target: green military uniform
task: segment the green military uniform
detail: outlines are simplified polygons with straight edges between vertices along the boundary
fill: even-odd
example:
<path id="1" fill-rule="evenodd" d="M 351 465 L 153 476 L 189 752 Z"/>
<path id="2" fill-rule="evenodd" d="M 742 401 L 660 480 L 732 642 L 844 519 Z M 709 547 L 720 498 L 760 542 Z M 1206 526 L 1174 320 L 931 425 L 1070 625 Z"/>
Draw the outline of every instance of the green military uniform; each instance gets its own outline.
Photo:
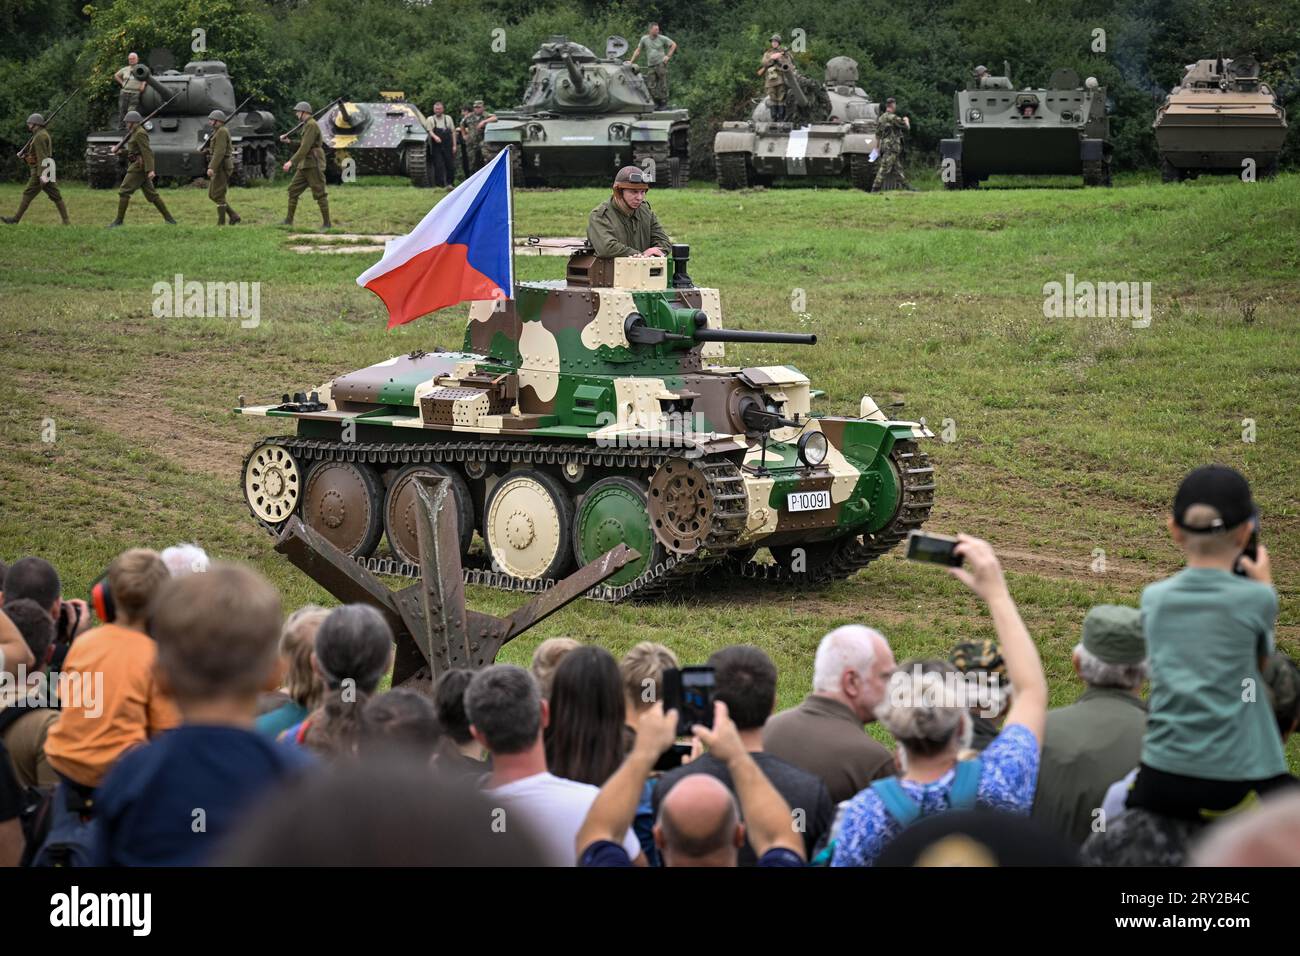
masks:
<path id="1" fill-rule="evenodd" d="M 132 75 L 133 66 L 127 65 L 116 71 L 115 77 L 122 81 L 119 97 L 119 128 L 125 128 L 124 118 L 127 112 L 134 110 L 139 110 L 141 95 L 146 84 L 142 81 L 136 80 Z"/>
<path id="2" fill-rule="evenodd" d="M 227 200 L 227 191 L 229 179 L 233 172 L 233 151 L 229 132 L 224 124 L 216 129 L 209 140 L 208 147 L 209 152 L 208 167 L 212 172 L 209 182 L 208 198 L 218 206 L 218 225 L 225 225 L 229 215 L 230 224 L 234 225 L 241 221 Z"/>
<path id="3" fill-rule="evenodd" d="M 323 146 L 323 139 L 317 120 L 309 117 L 303 125 L 302 136 L 297 149 L 290 160 L 296 168 L 294 177 L 288 188 L 288 209 L 285 222 L 292 224 L 299 198 L 309 187 L 320 208 L 324 227 L 330 227 L 330 217 L 325 180 L 326 161 Z"/>
<path id="4" fill-rule="evenodd" d="M 648 34 L 642 36 L 638 45 L 638 50 L 643 50 L 646 55 L 646 66 L 645 79 L 648 89 L 657 107 L 661 108 L 667 105 L 669 95 L 668 86 L 666 58 L 673 45 L 672 39 L 661 33 L 657 38 Z"/>
<path id="5" fill-rule="evenodd" d="M 598 257 L 636 256 L 651 246 L 657 246 L 667 255 L 670 250 L 670 240 L 648 203 L 644 201 L 634 212 L 614 196 L 593 210 L 589 216 L 587 239 Z"/>
<path id="6" fill-rule="evenodd" d="M 765 50 L 762 61 L 762 68 L 764 72 L 764 92 L 769 101 L 773 120 L 779 122 L 784 121 L 785 102 L 787 89 L 785 71 L 779 66 L 779 60 L 788 52 L 783 48 Z"/>
<path id="7" fill-rule="evenodd" d="M 482 113 L 472 112 L 462 120 L 460 126 L 463 147 L 466 153 L 467 175 L 472 174 L 481 168 L 484 163 L 482 148 L 484 131 L 477 125 L 487 118 L 488 113 L 485 109 Z M 481 106 L 481 101 L 476 101 L 475 106 Z"/>
<path id="8" fill-rule="evenodd" d="M 52 148 L 51 139 L 46 129 L 42 126 L 36 130 L 30 146 L 23 157 L 29 166 L 29 177 L 21 198 L 19 207 L 14 217 L 5 217 L 4 222 L 15 224 L 20 221 L 34 198 L 43 190 L 54 203 L 60 214 L 63 223 L 68 224 L 70 220 L 63 200 L 54 178 L 43 181 L 41 177 L 45 170 L 45 164 L 52 156 Z"/>
<path id="9" fill-rule="evenodd" d="M 142 125 L 137 125 L 129 135 L 125 145 L 128 161 L 128 167 L 119 189 L 119 205 L 116 219 L 112 225 L 121 225 L 133 194 L 138 188 L 143 191 L 146 199 L 158 209 L 165 221 L 171 224 L 175 223 L 149 175 L 155 171 L 155 161 L 149 142 L 149 135 Z"/>
<path id="10" fill-rule="evenodd" d="M 907 125 L 903 117 L 896 113 L 884 112 L 877 119 L 877 133 L 879 137 L 879 160 L 876 174 L 872 187 L 872 192 L 910 188 L 902 168 L 902 150 L 903 138 Z"/>

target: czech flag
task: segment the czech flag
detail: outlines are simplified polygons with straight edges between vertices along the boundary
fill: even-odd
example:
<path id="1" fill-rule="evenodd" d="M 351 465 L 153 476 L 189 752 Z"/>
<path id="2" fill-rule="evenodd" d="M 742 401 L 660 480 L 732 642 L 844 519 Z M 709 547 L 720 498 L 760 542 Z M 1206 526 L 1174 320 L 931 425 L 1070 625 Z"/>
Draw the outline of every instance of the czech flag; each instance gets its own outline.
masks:
<path id="1" fill-rule="evenodd" d="M 389 328 L 463 301 L 509 298 L 513 292 L 510 152 L 508 148 L 437 203 L 412 232 L 389 243 L 381 259 L 357 278 L 357 284 L 379 295 L 389 312 Z"/>

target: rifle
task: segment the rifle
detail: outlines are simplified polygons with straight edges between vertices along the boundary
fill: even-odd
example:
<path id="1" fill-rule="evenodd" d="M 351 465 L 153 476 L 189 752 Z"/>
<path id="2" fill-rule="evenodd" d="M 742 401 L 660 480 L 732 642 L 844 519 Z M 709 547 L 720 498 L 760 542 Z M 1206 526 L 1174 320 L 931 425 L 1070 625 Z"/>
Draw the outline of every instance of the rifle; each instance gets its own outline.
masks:
<path id="1" fill-rule="evenodd" d="M 48 129 L 49 124 L 60 111 L 77 95 L 84 84 L 79 87 L 47 117 L 44 128 Z M 34 132 L 27 142 L 18 152 L 18 157 L 23 158 L 32 145 L 36 135 Z"/>
<path id="2" fill-rule="evenodd" d="M 254 94 L 250 94 L 245 100 L 236 107 L 234 111 L 228 114 L 227 123 L 234 119 L 247 103 L 253 98 Z M 212 133 L 210 131 L 204 134 L 203 144 L 200 149 L 201 154 L 207 152 Z"/>
<path id="3" fill-rule="evenodd" d="M 142 126 L 159 113 L 163 109 L 182 94 L 184 90 L 178 92 L 141 120 L 140 126 Z M 131 134 L 127 133 L 114 147 L 110 148 L 110 153 L 117 153 L 126 142 Z"/>
<path id="4" fill-rule="evenodd" d="M 341 96 L 331 101 L 323 108 L 314 114 L 312 118 L 317 119 L 335 105 L 343 102 L 343 97 Z M 280 136 L 279 138 L 281 142 L 288 142 L 288 138 L 302 127 L 306 121 L 301 121 L 295 126 Z"/>

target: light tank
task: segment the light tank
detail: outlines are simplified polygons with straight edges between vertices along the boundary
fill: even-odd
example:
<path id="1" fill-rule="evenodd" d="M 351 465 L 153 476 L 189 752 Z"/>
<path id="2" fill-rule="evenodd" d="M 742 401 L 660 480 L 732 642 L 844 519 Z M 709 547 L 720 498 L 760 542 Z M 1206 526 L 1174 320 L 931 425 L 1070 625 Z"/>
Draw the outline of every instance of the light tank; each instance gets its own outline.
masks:
<path id="1" fill-rule="evenodd" d="M 466 582 L 535 591 L 624 542 L 642 556 L 591 595 L 608 600 L 653 596 L 707 571 L 742 578 L 811 584 L 851 575 L 921 526 L 933 503 L 933 470 L 921 443 L 934 436 L 923 424 L 889 419 L 867 395 L 854 416 L 814 414 L 811 381 L 791 364 L 752 366 L 724 363 L 728 343 L 815 344 L 816 336 L 725 328 L 719 291 L 695 286 L 687 273 L 688 247 L 674 245 L 672 257 L 597 258 L 585 249 L 570 256 L 564 281 L 518 282 L 512 299 L 472 303 L 461 348 L 412 351 L 261 406 L 239 406 L 242 414 L 280 419 L 296 432 L 259 441 L 244 461 L 240 487 L 255 520 L 274 535 L 295 515 L 356 561 L 379 573 L 417 576 L 416 479 L 429 474 L 448 477 L 454 488 Z M 483 553 L 471 552 L 475 532 L 484 540 Z M 755 559 L 759 548 L 768 548 L 773 562 Z"/>
<path id="2" fill-rule="evenodd" d="M 326 177 L 331 182 L 339 182 L 348 160 L 355 162 L 355 172 L 364 175 L 386 175 L 407 177 L 413 185 L 421 188 L 433 186 L 432 142 L 427 133 L 424 114 L 399 91 L 380 91 L 380 102 L 356 102 L 338 99 L 319 119 L 326 158 Z"/>
<path id="3" fill-rule="evenodd" d="M 1186 67 L 1185 75 L 1158 109 L 1153 125 L 1164 182 L 1178 181 L 1196 176 L 1203 172 L 1240 175 L 1247 160 L 1252 161 L 1256 178 L 1270 177 L 1276 173 L 1278 156 L 1287 133 L 1286 113 L 1271 88 L 1260 80 L 1258 62 L 1251 56 L 1230 59 L 1202 59 Z"/>
<path id="4" fill-rule="evenodd" d="M 155 71 L 143 63 L 133 67 L 134 78 L 147 84 L 140 98 L 139 112 L 145 117 L 167 102 L 161 112 L 146 123 L 159 181 L 171 179 L 186 182 L 206 175 L 207 163 L 203 153 L 212 130 L 207 117 L 216 108 L 229 115 L 239 106 L 225 63 L 216 60 L 187 62 L 183 70 Z M 243 110 L 226 122 L 231 138 L 234 168 L 229 181 L 238 186 L 273 177 L 276 169 L 276 137 L 275 118 L 269 111 Z M 88 136 L 85 156 L 88 184 L 93 188 L 116 188 L 125 172 L 126 151 L 109 152 L 125 136 L 125 130 L 95 131 Z"/>
<path id="5" fill-rule="evenodd" d="M 854 187 L 870 190 L 878 163 L 871 158 L 878 148 L 876 124 L 880 108 L 858 84 L 858 63 L 850 57 L 837 57 L 827 61 L 823 83 L 819 85 L 796 71 L 787 84 L 787 122 L 773 123 L 767 96 L 757 102 L 749 121 L 725 121 L 716 136 L 713 147 L 718 184 L 724 189 L 744 188 L 753 185 L 770 185 L 775 179 L 815 176 L 847 176 Z"/>
<path id="6" fill-rule="evenodd" d="M 488 162 L 502 149 L 513 144 L 517 183 L 533 186 L 583 179 L 611 180 L 621 167 L 632 164 L 653 172 L 656 187 L 685 187 L 689 178 L 689 113 L 683 109 L 658 110 L 637 67 L 621 60 L 628 44 L 621 36 L 608 38 L 605 58 L 597 58 L 589 48 L 557 34 L 542 44 L 535 55 L 523 103 L 512 111 L 496 111 L 497 120 L 485 126 L 483 152 Z"/>

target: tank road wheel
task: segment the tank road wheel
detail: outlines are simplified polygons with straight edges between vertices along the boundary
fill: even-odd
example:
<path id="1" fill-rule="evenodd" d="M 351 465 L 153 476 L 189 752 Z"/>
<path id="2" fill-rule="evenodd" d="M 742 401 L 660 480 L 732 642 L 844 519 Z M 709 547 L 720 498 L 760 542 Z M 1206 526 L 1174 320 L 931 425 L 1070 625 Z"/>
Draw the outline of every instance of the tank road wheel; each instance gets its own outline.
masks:
<path id="1" fill-rule="evenodd" d="M 745 153 L 715 153 L 715 166 L 719 187 L 725 190 L 748 188 L 751 184 L 751 170 L 748 157 Z"/>
<path id="2" fill-rule="evenodd" d="M 1109 159 L 1094 161 L 1083 162 L 1083 180 L 1085 187 L 1093 187 L 1100 186 L 1107 187 L 1111 186 L 1110 165 Z"/>
<path id="3" fill-rule="evenodd" d="M 654 186 L 658 188 L 671 188 L 681 185 L 680 170 L 681 165 L 680 161 L 674 166 L 670 152 L 669 143 L 641 143 L 633 145 L 632 156 L 633 164 L 644 169 L 648 158 L 653 164 Z"/>
<path id="4" fill-rule="evenodd" d="M 474 531 L 473 501 L 466 481 L 460 474 L 441 464 L 418 464 L 405 467 L 398 472 L 389 485 L 384 505 L 384 526 L 390 548 L 401 561 L 413 564 L 419 563 L 419 550 L 416 526 L 417 480 L 420 476 L 446 477 L 451 480 L 458 522 L 461 556 L 468 554 Z"/>
<path id="5" fill-rule="evenodd" d="M 666 551 L 653 533 L 647 505 L 648 494 L 644 482 L 624 477 L 609 477 L 595 482 L 582 498 L 575 515 L 573 535 L 574 554 L 579 567 L 584 566 L 621 542 L 638 551 L 643 556 L 604 583 L 613 586 L 625 585 L 666 559 Z"/>
<path id="6" fill-rule="evenodd" d="M 292 515 L 298 506 L 301 494 L 301 473 L 298 463 L 284 447 L 274 444 L 263 444 L 254 448 L 244 462 L 243 485 L 246 501 L 256 518 L 277 528 Z"/>
<path id="7" fill-rule="evenodd" d="M 678 554 L 691 554 L 698 550 L 711 532 L 714 509 L 714 497 L 708 481 L 694 464 L 683 459 L 672 458 L 661 464 L 652 477 L 649 488 L 649 512 L 656 537 L 669 550 Z"/>
<path id="8" fill-rule="evenodd" d="M 871 163 L 868 156 L 857 153 L 853 153 L 848 156 L 850 178 L 853 186 L 863 191 L 869 191 L 873 184 L 876 173 L 876 165 Z"/>
<path id="9" fill-rule="evenodd" d="M 498 570 L 513 577 L 524 579 L 560 578 L 568 569 L 573 559 L 573 504 L 567 492 L 558 480 L 542 472 L 531 470 L 517 470 L 509 473 L 500 479 L 486 499 L 484 510 L 484 537 L 490 557 Z"/>
<path id="10" fill-rule="evenodd" d="M 121 179 L 118 158 L 109 152 L 110 147 L 106 145 L 92 145 L 87 147 L 85 155 L 86 161 L 87 182 L 91 189 L 104 189 L 117 187 Z"/>
<path id="11" fill-rule="evenodd" d="M 384 496 L 382 482 L 371 467 L 353 462 L 327 461 L 318 464 L 309 471 L 303 497 L 302 514 L 306 524 L 348 555 L 354 557 L 365 557 L 373 552 L 383 532 L 382 507 Z"/>
<path id="12" fill-rule="evenodd" d="M 432 180 L 429 174 L 428 153 L 428 148 L 426 144 L 412 144 L 406 148 L 405 161 L 406 171 L 413 186 L 420 188 L 426 188 L 432 186 Z"/>
<path id="13" fill-rule="evenodd" d="M 1179 171 L 1168 159 L 1161 159 L 1161 177 L 1163 183 L 1180 182 L 1181 178 Z"/>

